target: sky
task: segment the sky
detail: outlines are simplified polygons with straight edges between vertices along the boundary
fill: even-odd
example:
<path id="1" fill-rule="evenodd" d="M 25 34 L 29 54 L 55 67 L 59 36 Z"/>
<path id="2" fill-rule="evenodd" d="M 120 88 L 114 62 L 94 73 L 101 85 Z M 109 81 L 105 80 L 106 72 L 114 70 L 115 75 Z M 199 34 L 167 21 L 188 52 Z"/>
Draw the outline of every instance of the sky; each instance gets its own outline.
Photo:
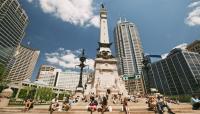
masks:
<path id="1" fill-rule="evenodd" d="M 23 8 L 26 12 L 29 18 L 29 23 L 25 31 L 26 33 L 21 44 L 28 45 L 30 47 L 35 48 L 40 50 L 40 55 L 33 74 L 32 80 L 34 80 L 38 72 L 39 68 L 42 64 L 52 65 L 64 71 L 78 69 L 74 67 L 79 64 L 79 57 L 81 53 L 81 49 L 85 49 L 85 53 L 87 57 L 86 64 L 90 67 L 86 68 L 93 69 L 94 60 L 96 56 L 96 49 L 98 48 L 99 34 L 99 12 L 100 4 L 103 2 L 108 11 L 108 24 L 110 41 L 114 43 L 113 31 L 116 24 L 120 17 L 136 24 L 140 37 L 144 51 L 144 53 L 153 54 L 161 54 L 168 53 L 171 49 L 180 44 L 193 42 L 195 40 L 200 39 L 200 0 L 19 0 Z M 115 56 L 114 45 L 112 45 L 112 52 Z"/>

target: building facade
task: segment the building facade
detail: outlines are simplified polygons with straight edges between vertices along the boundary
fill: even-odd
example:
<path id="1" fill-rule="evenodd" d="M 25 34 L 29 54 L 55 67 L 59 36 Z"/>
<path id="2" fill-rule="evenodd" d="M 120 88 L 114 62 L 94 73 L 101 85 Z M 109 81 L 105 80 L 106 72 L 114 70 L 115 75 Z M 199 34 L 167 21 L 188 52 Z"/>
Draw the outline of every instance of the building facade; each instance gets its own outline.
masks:
<path id="1" fill-rule="evenodd" d="M 24 32 L 28 22 L 28 17 L 25 12 L 20 5 L 18 1 L 19 0 L 0 0 L 0 61 L 1 69 L 2 67 L 6 69 L 11 59 L 15 52 L 17 47 L 20 43 L 25 33 L 26 32 Z"/>
<path id="2" fill-rule="evenodd" d="M 177 49 L 173 49 L 167 57 L 167 58 L 161 60 L 153 63 L 149 64 L 149 70 L 148 74 L 150 82 L 150 87 L 152 88 L 156 88 L 158 89 L 160 93 L 167 95 L 183 95 L 196 93 L 200 88 L 200 54 L 194 52 L 190 52 L 185 50 Z"/>
<path id="3" fill-rule="evenodd" d="M 10 68 L 9 71 L 7 78 L 10 82 L 18 82 L 26 79 L 30 79 L 32 75 L 34 68 L 39 56 L 40 51 L 35 49 L 30 48 L 22 45 L 18 46 L 17 50 L 13 58 L 12 58 L 13 63 L 12 64 L 9 68 Z"/>
<path id="4" fill-rule="evenodd" d="M 150 85 L 149 81 L 149 77 L 147 77 L 147 74 L 149 70 L 149 65 L 152 63 L 162 60 L 162 56 L 160 55 L 146 55 L 142 58 L 144 58 L 143 61 L 144 67 L 143 65 L 142 72 L 142 76 L 144 77 L 142 77 L 144 88 L 146 94 L 150 93 L 150 86 L 148 85 Z"/>
<path id="5" fill-rule="evenodd" d="M 135 24 L 127 21 L 122 21 L 120 20 L 117 24 L 114 31 L 115 39 L 115 44 L 116 52 L 119 64 L 118 66 L 119 74 L 124 77 L 135 77 L 135 79 L 127 80 L 125 80 L 126 88 L 129 92 L 129 94 L 134 94 L 137 92 L 143 93 L 143 86 L 141 78 L 142 67 L 143 63 L 142 65 L 143 56 L 142 55 L 143 51 L 139 35 L 137 28 Z"/>
<path id="6" fill-rule="evenodd" d="M 55 67 L 48 65 L 41 65 L 40 69 L 39 70 L 38 76 L 37 76 L 36 80 L 41 81 L 45 83 L 49 86 L 56 86 L 56 76 L 58 75 L 58 71 Z"/>
<path id="7" fill-rule="evenodd" d="M 69 72 L 59 72 L 57 76 L 56 83 L 56 87 L 63 88 L 73 91 L 75 91 L 77 86 L 78 86 L 78 85 L 80 74 L 79 72 L 67 71 Z M 83 73 L 82 77 L 82 81 L 83 87 L 84 87 L 87 81 L 89 74 L 87 73 Z"/>
<path id="8" fill-rule="evenodd" d="M 200 40 L 195 40 L 195 41 L 188 45 L 186 49 L 189 51 L 196 52 L 200 54 Z"/>

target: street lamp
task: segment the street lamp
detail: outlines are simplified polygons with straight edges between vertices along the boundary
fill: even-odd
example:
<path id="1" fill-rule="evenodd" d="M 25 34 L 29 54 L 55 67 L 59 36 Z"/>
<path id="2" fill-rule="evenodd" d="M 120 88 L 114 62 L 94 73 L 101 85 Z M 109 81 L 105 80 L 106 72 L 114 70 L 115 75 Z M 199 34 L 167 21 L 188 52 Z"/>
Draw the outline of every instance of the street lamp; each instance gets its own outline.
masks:
<path id="1" fill-rule="evenodd" d="M 83 48 L 82 53 L 79 59 L 80 60 L 80 64 L 76 66 L 79 66 L 80 68 L 80 76 L 78 85 L 76 89 L 76 93 L 77 92 L 83 93 L 84 92 L 84 88 L 82 84 L 82 79 L 83 69 L 86 65 L 83 63 L 87 60 L 86 59 L 84 52 L 84 50 Z"/>

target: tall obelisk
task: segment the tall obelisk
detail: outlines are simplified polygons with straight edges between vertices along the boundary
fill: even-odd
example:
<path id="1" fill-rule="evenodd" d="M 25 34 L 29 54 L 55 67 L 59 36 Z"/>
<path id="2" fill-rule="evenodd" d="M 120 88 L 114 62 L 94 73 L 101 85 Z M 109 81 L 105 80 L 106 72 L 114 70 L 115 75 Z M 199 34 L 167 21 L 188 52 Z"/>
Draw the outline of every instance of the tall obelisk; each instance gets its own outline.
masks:
<path id="1" fill-rule="evenodd" d="M 102 3 L 100 10 L 100 36 L 99 43 L 98 41 L 99 46 L 97 54 L 95 61 L 94 69 L 95 69 L 94 73 L 94 77 L 93 82 L 91 86 L 91 91 L 95 93 L 93 94 L 100 95 L 113 94 L 117 94 L 121 93 L 125 94 L 127 93 L 125 88 L 124 84 L 118 74 L 117 65 L 117 60 L 112 56 L 111 49 L 110 50 L 111 43 L 109 42 L 109 38 L 107 20 L 107 11 L 103 4 Z"/>

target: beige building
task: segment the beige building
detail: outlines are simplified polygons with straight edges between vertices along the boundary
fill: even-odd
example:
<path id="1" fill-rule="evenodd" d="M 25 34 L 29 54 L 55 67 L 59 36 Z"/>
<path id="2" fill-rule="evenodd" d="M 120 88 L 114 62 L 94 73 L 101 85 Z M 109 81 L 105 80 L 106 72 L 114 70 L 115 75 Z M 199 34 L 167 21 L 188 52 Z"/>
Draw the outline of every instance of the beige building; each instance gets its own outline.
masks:
<path id="1" fill-rule="evenodd" d="M 80 72 L 69 71 L 67 72 L 59 72 L 56 78 L 56 87 L 64 88 L 72 91 L 75 91 L 77 86 L 78 86 L 80 74 Z M 89 73 L 84 73 L 83 71 L 82 80 L 83 87 L 85 86 L 87 79 L 89 75 Z"/>
<path id="2" fill-rule="evenodd" d="M 48 65 L 42 65 L 40 68 L 38 75 L 36 80 L 40 82 L 42 82 L 46 85 L 48 86 L 55 87 L 63 88 L 73 91 L 75 91 L 79 81 L 80 73 L 81 72 L 70 71 L 62 72 L 58 69 L 55 68 L 55 67 Z M 82 82 L 83 80 L 83 86 L 85 85 L 88 77 L 89 73 L 83 73 Z"/>
<path id="3" fill-rule="evenodd" d="M 58 69 L 55 68 L 55 67 L 48 65 L 41 65 L 41 66 L 39 70 L 38 76 L 37 76 L 36 80 L 41 81 L 45 83 L 49 86 L 55 86 L 56 84 L 56 75 L 58 75 Z"/>
<path id="4" fill-rule="evenodd" d="M 143 85 L 141 77 L 142 67 L 143 63 L 142 65 L 143 56 L 142 55 L 143 51 L 139 35 L 137 28 L 135 24 L 131 22 L 119 20 L 115 28 L 114 34 L 115 36 L 115 47 L 118 60 L 118 69 L 121 76 L 125 79 L 126 89 L 128 90 L 129 94 L 134 94 L 139 93 L 143 94 L 144 92 Z"/>
<path id="5" fill-rule="evenodd" d="M 27 78 L 30 79 L 32 75 L 36 62 L 37 62 L 40 51 L 36 49 L 34 49 L 21 45 L 19 46 L 18 46 L 17 50 L 13 58 L 12 59 L 12 64 L 10 64 L 9 71 L 7 78 L 7 80 L 11 81 L 12 82 L 17 82 L 27 79 Z"/>
<path id="6" fill-rule="evenodd" d="M 188 51 L 196 52 L 200 54 L 200 40 L 195 40 L 195 41 L 188 45 L 187 48 Z"/>

